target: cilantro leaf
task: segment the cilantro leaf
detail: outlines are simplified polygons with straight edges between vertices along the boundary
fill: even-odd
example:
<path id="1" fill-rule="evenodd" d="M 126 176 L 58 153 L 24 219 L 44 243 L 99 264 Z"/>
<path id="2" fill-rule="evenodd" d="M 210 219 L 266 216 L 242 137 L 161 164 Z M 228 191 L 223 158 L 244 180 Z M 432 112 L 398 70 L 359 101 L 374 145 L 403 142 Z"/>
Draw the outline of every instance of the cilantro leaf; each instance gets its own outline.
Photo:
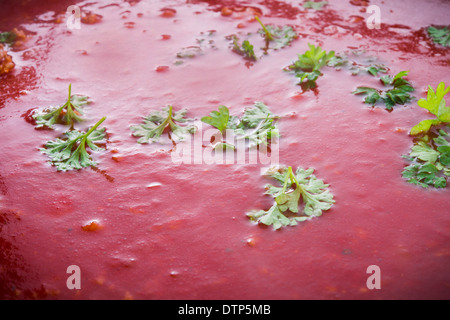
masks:
<path id="1" fill-rule="evenodd" d="M 308 45 L 310 49 L 303 54 L 298 54 L 298 58 L 295 62 L 284 69 L 286 71 L 294 73 L 296 77 L 300 78 L 298 83 L 301 84 L 306 79 L 310 83 L 311 83 L 309 87 L 315 87 L 315 82 L 322 74 L 320 71 L 321 68 L 327 64 L 330 59 L 334 56 L 334 51 L 327 52 L 323 50 L 320 46 L 315 46 L 309 43 Z"/>
<path id="2" fill-rule="evenodd" d="M 265 26 L 261 20 L 256 15 L 255 18 L 259 23 L 262 27 L 262 30 L 258 30 L 260 34 L 264 35 L 266 42 L 266 50 L 269 49 L 269 44 L 273 42 L 274 46 L 273 49 L 276 50 L 283 48 L 289 45 L 294 39 L 298 38 L 298 36 L 291 26 L 282 26 L 284 27 L 269 25 Z"/>
<path id="3" fill-rule="evenodd" d="M 143 144 L 157 142 L 160 138 L 166 128 L 172 131 L 179 141 L 185 140 L 186 136 L 196 132 L 196 128 L 194 125 L 180 126 L 175 122 L 184 123 L 191 119 L 184 119 L 187 111 L 183 109 L 173 113 L 171 105 L 165 107 L 160 111 L 154 110 L 150 112 L 148 116 L 144 117 L 144 124 L 134 125 L 130 128 L 133 132 L 133 136 L 140 137 L 136 142 Z"/>
<path id="4" fill-rule="evenodd" d="M 408 75 L 408 71 L 402 71 L 393 77 L 386 75 L 380 78 L 381 83 L 385 86 L 391 86 L 391 88 L 387 90 L 379 90 L 374 88 L 368 87 L 359 87 L 351 93 L 357 95 L 363 94 L 365 96 L 364 103 L 372 105 L 373 108 L 379 101 L 383 101 L 385 105 L 386 110 L 391 111 L 396 104 L 405 104 L 414 98 L 410 94 L 414 89 L 409 81 L 403 78 Z"/>
<path id="5" fill-rule="evenodd" d="M 292 167 L 285 168 L 275 171 L 269 171 L 268 173 L 271 177 L 279 182 L 281 186 L 266 185 L 266 194 L 270 195 L 274 198 L 275 202 L 269 210 L 250 211 L 247 215 L 251 220 L 267 225 L 272 225 L 273 229 L 278 229 L 283 226 L 292 226 L 301 221 L 305 221 L 315 217 L 321 216 L 323 212 L 329 210 L 335 202 L 332 195 L 328 189 L 329 185 L 318 179 L 313 175 L 314 169 L 311 168 L 306 170 L 298 168 L 294 174 Z M 303 214 L 299 216 L 299 202 L 303 201 Z"/>
<path id="6" fill-rule="evenodd" d="M 46 127 L 52 129 L 54 124 L 60 124 L 71 125 L 73 126 L 74 122 L 79 122 L 83 121 L 82 117 L 81 117 L 83 113 L 82 108 L 85 105 L 89 103 L 87 96 L 75 95 L 71 95 L 71 84 L 69 84 L 68 94 L 68 98 L 65 104 L 59 107 L 52 108 L 39 111 L 35 111 L 32 116 L 35 121 L 37 128 L 41 128 Z"/>
<path id="7" fill-rule="evenodd" d="M 429 131 L 432 126 L 438 125 L 444 123 L 450 123 L 450 107 L 446 106 L 446 102 L 444 97 L 450 90 L 450 86 L 445 88 L 445 82 L 440 82 L 437 87 L 435 92 L 431 86 L 429 86 L 427 94 L 427 99 L 420 99 L 417 103 L 419 106 L 427 110 L 436 117 L 435 119 L 425 120 L 422 121 L 411 129 L 410 134 L 415 135 Z"/>
<path id="8" fill-rule="evenodd" d="M 431 38 L 433 42 L 441 45 L 445 47 L 450 47 L 450 30 L 448 27 L 444 27 L 438 28 L 431 26 L 427 28 L 427 32 L 428 34 Z"/>
<path id="9" fill-rule="evenodd" d="M 105 129 L 106 128 L 98 129 L 97 128 L 106 118 L 105 116 L 90 129 L 86 133 L 76 130 L 65 132 L 66 139 L 57 138 L 56 140 L 49 141 L 45 144 L 45 148 L 41 148 L 40 151 L 49 157 L 52 164 L 55 165 L 58 171 L 64 171 L 84 168 L 90 166 L 95 166 L 96 162 L 92 160 L 86 149 L 87 146 L 93 151 L 105 150 L 95 144 L 98 143 L 106 138 Z"/>

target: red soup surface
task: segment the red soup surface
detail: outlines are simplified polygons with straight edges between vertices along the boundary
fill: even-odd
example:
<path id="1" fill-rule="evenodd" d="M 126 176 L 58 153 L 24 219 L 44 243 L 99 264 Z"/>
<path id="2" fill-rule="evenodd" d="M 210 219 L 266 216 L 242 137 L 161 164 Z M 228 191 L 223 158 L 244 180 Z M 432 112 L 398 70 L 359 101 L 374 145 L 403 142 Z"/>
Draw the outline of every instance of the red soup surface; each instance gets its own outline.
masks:
<path id="1" fill-rule="evenodd" d="M 0 298 L 8 299 L 450 299 L 450 226 L 449 187 L 437 189 L 408 184 L 401 173 L 407 162 L 402 156 L 409 153 L 413 143 L 409 128 L 431 116 L 416 103 L 425 96 L 429 84 L 435 89 L 439 82 L 450 84 L 450 49 L 433 43 L 425 31 L 429 25 L 446 26 L 450 9 L 449 1 L 355 1 L 331 0 L 321 8 L 310 8 L 302 1 L 175 1 L 93 1 L 30 1 L 26 2 L 0 1 L 0 32 L 18 29 L 27 36 L 4 48 L 16 66 L 0 78 Z M 315 169 L 314 174 L 328 184 L 336 203 L 320 217 L 277 229 L 250 220 L 247 213 L 253 210 L 268 210 L 275 200 L 265 193 L 265 184 L 275 182 L 262 174 L 268 163 L 246 161 L 226 163 L 208 163 L 203 160 L 178 163 L 173 158 L 176 146 L 164 137 L 152 144 L 139 144 L 129 127 L 141 123 L 143 117 L 170 104 L 174 110 L 187 109 L 186 117 L 198 121 L 221 105 L 227 106 L 231 115 L 240 116 L 257 101 L 263 102 L 279 119 L 279 165 Z M 84 131 L 105 116 L 106 150 L 90 153 L 97 166 L 59 172 L 39 150 L 48 141 L 61 136 L 69 127 L 56 124 L 54 130 L 37 130 L 30 116 L 34 110 L 65 104 L 69 83 L 73 94 L 87 95 L 92 102 L 84 107 L 83 122 L 73 124 L 76 129 Z M 308 44 L 367 61 L 367 56 L 388 67 L 386 76 L 409 70 L 408 79 L 414 86 L 414 99 L 387 112 L 383 105 L 364 104 L 362 96 L 351 94 L 358 86 L 383 87 L 380 81 L 363 69 L 355 76 L 350 69 L 323 66 L 315 88 L 308 90 L 298 85 L 296 77 L 283 70 L 308 50 Z M 257 16 L 266 25 L 292 27 L 299 37 L 282 49 L 261 51 L 264 42 Z M 232 34 L 252 42 L 258 59 L 247 59 L 232 49 Z M 378 6 L 381 25 L 371 29 L 369 5 Z M 204 154 L 210 141 L 201 141 L 196 154 Z"/>

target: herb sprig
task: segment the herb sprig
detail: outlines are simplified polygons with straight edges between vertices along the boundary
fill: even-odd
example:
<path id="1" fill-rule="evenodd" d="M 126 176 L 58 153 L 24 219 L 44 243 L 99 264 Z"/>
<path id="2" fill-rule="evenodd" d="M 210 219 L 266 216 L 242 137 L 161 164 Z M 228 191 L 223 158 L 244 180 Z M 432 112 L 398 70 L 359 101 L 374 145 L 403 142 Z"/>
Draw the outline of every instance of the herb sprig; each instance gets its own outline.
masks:
<path id="1" fill-rule="evenodd" d="M 79 95 L 71 95 L 71 84 L 69 84 L 68 92 L 68 96 L 67 100 L 62 106 L 43 110 L 39 111 L 35 111 L 32 116 L 35 121 L 37 128 L 42 128 L 44 127 L 52 129 L 54 124 L 62 124 L 69 125 L 73 126 L 74 123 L 83 121 L 82 114 L 83 116 L 83 106 L 89 103 L 87 96 Z"/>
<path id="2" fill-rule="evenodd" d="M 431 26 L 427 28 L 427 32 L 428 34 L 431 38 L 433 42 L 438 44 L 444 47 L 450 47 L 450 28 L 446 27 L 435 27 Z"/>
<path id="3" fill-rule="evenodd" d="M 100 151 L 105 149 L 97 145 L 106 138 L 105 128 L 97 129 L 100 124 L 107 118 L 103 117 L 92 127 L 85 133 L 77 130 L 74 130 L 65 132 L 66 139 L 58 139 L 49 141 L 45 144 L 45 148 L 41 148 L 40 151 L 49 157 L 51 164 L 55 165 L 58 171 L 63 171 L 79 169 L 90 166 L 94 166 L 98 163 L 92 160 L 86 149 L 88 147 L 93 151 Z"/>
<path id="4" fill-rule="evenodd" d="M 446 123 L 450 123 L 450 106 L 446 106 L 446 102 L 444 97 L 450 90 L 450 86 L 445 88 L 445 82 L 440 82 L 437 87 L 435 92 L 431 86 L 428 87 L 427 98 L 425 99 L 419 99 L 417 103 L 419 106 L 427 110 L 436 117 L 434 119 L 424 120 L 419 123 L 412 128 L 410 132 L 411 135 L 417 135 L 429 131 L 432 126 L 434 126 Z"/>
<path id="5" fill-rule="evenodd" d="M 254 46 L 248 41 L 250 40 L 244 40 L 241 44 L 239 38 L 235 35 L 232 36 L 233 41 L 233 45 L 232 50 L 237 53 L 241 55 L 245 58 L 251 60 L 256 61 L 257 59 L 256 55 L 254 51 Z"/>
<path id="6" fill-rule="evenodd" d="M 259 30 L 259 33 L 263 35 L 266 41 L 265 52 L 270 48 L 270 44 L 274 44 L 271 49 L 278 50 L 290 45 L 293 40 L 298 38 L 297 34 L 292 27 L 287 25 L 283 26 L 265 25 L 257 15 L 255 18 L 261 26 L 263 30 Z"/>
<path id="7" fill-rule="evenodd" d="M 275 201 L 271 208 L 267 210 L 251 211 L 247 215 L 251 220 L 265 225 L 272 226 L 275 230 L 285 226 L 294 226 L 299 222 L 308 220 L 314 217 L 322 216 L 323 211 L 329 210 L 335 202 L 332 194 L 328 188 L 330 186 L 313 175 L 314 169 L 310 168 L 306 170 L 299 167 L 294 174 L 291 166 L 281 168 L 278 170 L 272 170 L 267 173 L 280 184 L 280 186 L 266 185 L 266 194 L 271 195 Z M 303 215 L 299 215 L 299 202 L 303 201 Z"/>
<path id="8" fill-rule="evenodd" d="M 276 121 L 279 118 L 273 114 L 263 102 L 257 101 L 252 108 L 246 108 L 242 117 L 230 116 L 229 109 L 225 106 L 219 106 L 218 111 L 212 111 L 209 116 L 202 117 L 201 121 L 215 127 L 223 133 L 227 129 L 232 130 L 239 140 L 247 140 L 249 143 L 248 147 L 251 148 L 262 144 L 267 145 L 269 140 L 279 135 L 279 131 Z M 230 142 L 224 142 L 224 146 L 234 148 Z"/>
<path id="9" fill-rule="evenodd" d="M 187 135 L 194 134 L 197 128 L 193 125 L 182 126 L 176 123 L 185 123 L 191 119 L 184 119 L 187 112 L 187 109 L 182 109 L 176 112 L 173 112 L 173 107 L 171 105 L 164 107 L 161 111 L 155 110 L 151 111 L 148 116 L 144 117 L 144 124 L 134 125 L 130 128 L 132 132 L 133 136 L 140 137 L 137 142 L 142 144 L 149 143 L 153 143 L 158 141 L 166 129 L 171 131 L 174 135 L 170 136 L 172 138 L 176 137 L 180 141 L 184 140 Z"/>
<path id="10" fill-rule="evenodd" d="M 414 91 L 412 84 L 407 80 L 403 78 L 408 75 L 408 71 L 402 71 L 393 77 L 388 75 L 383 76 L 379 79 L 383 85 L 390 87 L 388 90 L 380 90 L 370 87 L 361 86 L 352 92 L 352 94 L 365 96 L 364 103 L 369 104 L 373 107 L 380 101 L 384 102 L 386 110 L 392 111 L 394 106 L 397 104 L 403 105 L 412 100 L 414 98 L 409 93 Z"/>
<path id="11" fill-rule="evenodd" d="M 315 88 L 318 77 L 322 75 L 320 69 L 325 66 L 328 62 L 334 55 L 334 51 L 329 51 L 328 53 L 319 46 L 315 46 L 312 44 L 308 44 L 310 49 L 303 54 L 298 54 L 298 59 L 293 63 L 283 70 L 293 73 L 299 79 L 298 84 L 303 85 L 306 79 L 307 88 Z"/>
<path id="12" fill-rule="evenodd" d="M 405 167 L 401 175 L 410 183 L 420 186 L 424 188 L 430 187 L 439 188 L 445 188 L 447 184 L 447 180 L 450 175 L 450 146 L 448 133 L 443 130 L 440 130 L 436 138 L 431 139 L 428 134 L 423 137 L 411 148 L 411 152 L 403 157 L 412 163 Z"/>
<path id="13" fill-rule="evenodd" d="M 364 55 L 365 52 L 360 50 L 353 50 L 349 53 L 345 52 L 336 54 L 328 61 L 327 66 L 333 67 L 337 70 L 340 70 L 344 68 L 349 70 L 352 75 L 357 75 L 364 71 L 373 76 L 378 76 L 378 73 L 387 73 L 388 69 L 386 65 L 378 62 L 376 57 Z"/>

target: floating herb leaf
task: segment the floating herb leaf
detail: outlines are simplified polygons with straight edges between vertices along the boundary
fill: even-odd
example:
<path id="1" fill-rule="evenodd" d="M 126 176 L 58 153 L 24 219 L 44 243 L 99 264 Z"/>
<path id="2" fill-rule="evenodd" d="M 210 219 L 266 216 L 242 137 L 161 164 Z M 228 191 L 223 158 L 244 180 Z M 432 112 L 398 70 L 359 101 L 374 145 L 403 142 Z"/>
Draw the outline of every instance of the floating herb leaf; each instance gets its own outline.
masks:
<path id="1" fill-rule="evenodd" d="M 271 49 L 277 50 L 285 47 L 289 45 L 294 39 L 298 38 L 298 36 L 291 26 L 282 26 L 264 25 L 258 16 L 255 16 L 255 18 L 259 23 L 262 27 L 262 30 L 258 30 L 260 34 L 264 35 L 266 40 L 266 44 L 265 51 L 269 50 L 269 46 L 272 42 L 274 45 Z"/>
<path id="2" fill-rule="evenodd" d="M 52 108 L 39 111 L 35 111 L 32 116 L 35 121 L 37 128 L 41 128 L 46 127 L 52 129 L 54 124 L 62 124 L 69 125 L 73 126 L 74 122 L 79 122 L 83 121 L 81 115 L 83 114 L 82 107 L 89 103 L 87 96 L 77 95 L 71 95 L 71 84 L 69 84 L 68 94 L 68 98 L 65 104 L 59 107 Z"/>
<path id="3" fill-rule="evenodd" d="M 172 106 L 164 107 L 161 111 L 155 110 L 151 111 L 148 116 L 144 117 L 144 124 L 134 125 L 130 128 L 133 132 L 133 136 L 140 137 L 137 142 L 142 144 L 147 143 L 158 142 L 166 127 L 178 138 L 179 141 L 185 140 L 186 136 L 196 132 L 196 127 L 193 125 L 181 126 L 176 123 L 184 123 L 191 119 L 184 118 L 188 110 L 183 109 L 173 113 Z"/>
<path id="4" fill-rule="evenodd" d="M 359 87 L 351 93 L 357 95 L 365 95 L 364 103 L 372 105 L 373 108 L 380 100 L 384 102 L 386 110 L 391 111 L 396 104 L 400 104 L 402 105 L 408 102 L 414 98 L 410 94 L 414 89 L 409 81 L 403 78 L 408 75 L 408 71 L 402 71 L 393 77 L 388 75 L 381 77 L 380 80 L 384 86 L 390 86 L 391 88 L 387 90 L 379 90 L 374 88 L 368 87 Z"/>
<path id="5" fill-rule="evenodd" d="M 95 166 L 96 162 L 92 160 L 86 149 L 87 146 L 93 151 L 105 150 L 97 145 L 97 144 L 106 138 L 105 128 L 97 129 L 100 124 L 107 118 L 104 117 L 85 133 L 77 130 L 68 131 L 65 133 L 66 139 L 57 138 L 56 140 L 49 141 L 45 144 L 45 148 L 40 148 L 41 152 L 45 154 L 50 158 L 50 162 L 55 165 L 58 171 L 64 171 L 84 168 L 90 166 Z"/>
<path id="6" fill-rule="evenodd" d="M 334 51 L 327 52 L 323 50 L 320 46 L 315 46 L 309 43 L 308 45 L 310 49 L 303 54 L 299 54 L 297 61 L 285 68 L 284 70 L 295 74 L 295 76 L 299 78 L 299 85 L 305 80 L 311 84 L 309 87 L 315 87 L 315 82 L 322 73 L 321 73 L 320 69 L 327 64 L 330 59 L 334 56 Z"/>
<path id="7" fill-rule="evenodd" d="M 428 34 L 431 38 L 433 42 L 439 44 L 444 47 L 450 47 L 450 30 L 448 27 L 444 27 L 438 28 L 440 27 L 433 27 L 431 26 L 427 28 L 427 30 Z"/>
<path id="8" fill-rule="evenodd" d="M 440 130 L 438 136 L 431 140 L 427 134 L 423 137 L 412 147 L 409 155 L 403 156 L 406 159 L 412 163 L 403 169 L 402 176 L 410 183 L 415 184 L 425 188 L 429 187 L 440 188 L 446 188 L 447 178 L 450 174 L 450 144 L 448 140 L 448 135 L 444 130 Z"/>
<path id="9" fill-rule="evenodd" d="M 327 66 L 333 67 L 337 70 L 340 70 L 344 68 L 349 70 L 352 75 L 357 75 L 361 73 L 361 71 L 365 71 L 373 76 L 378 76 L 378 73 L 385 73 L 389 70 L 384 64 L 377 62 L 377 58 L 372 56 L 367 56 L 364 51 L 358 50 L 353 50 L 349 53 L 346 52 L 342 53 L 338 53 L 328 61 Z"/>
<path id="10" fill-rule="evenodd" d="M 301 221 L 305 221 L 315 217 L 321 216 L 323 212 L 329 210 L 335 202 L 328 188 L 329 184 L 324 184 L 322 180 L 318 179 L 313 175 L 314 169 L 311 168 L 306 170 L 298 168 L 294 174 L 292 167 L 278 169 L 267 172 L 270 176 L 279 182 L 280 186 L 266 185 L 266 194 L 270 195 L 274 198 L 275 202 L 270 209 L 249 212 L 247 216 L 252 220 L 267 225 L 272 225 L 273 229 L 278 229 L 284 226 L 292 226 Z M 303 215 L 299 215 L 299 202 L 303 201 Z"/>
<path id="11" fill-rule="evenodd" d="M 227 107 L 222 105 L 218 107 L 219 111 L 212 111 L 209 116 L 205 116 L 201 118 L 201 121 L 205 123 L 209 124 L 215 127 L 220 131 L 222 132 L 227 128 L 229 119 L 229 111 Z"/>
<path id="12" fill-rule="evenodd" d="M 269 140 L 280 134 L 275 120 L 278 119 L 263 102 L 255 102 L 254 107 L 245 109 L 243 116 L 240 119 L 234 116 L 230 116 L 228 108 L 225 106 L 220 106 L 218 111 L 212 111 L 209 116 L 200 118 L 202 121 L 215 127 L 222 132 L 226 129 L 233 130 L 234 134 L 237 136 L 236 139 L 249 141 L 249 148 L 255 147 L 262 144 L 267 145 Z"/>
<path id="13" fill-rule="evenodd" d="M 419 106 L 427 110 L 436 117 L 435 119 L 425 120 L 422 121 L 411 129 L 410 134 L 415 135 L 429 131 L 432 126 L 439 125 L 445 123 L 450 123 L 450 107 L 446 106 L 446 102 L 444 97 L 450 90 L 450 86 L 446 88 L 444 82 L 440 82 L 437 87 L 435 92 L 431 86 L 429 86 L 427 95 L 427 99 L 420 99 L 417 103 Z"/>
<path id="14" fill-rule="evenodd" d="M 244 40 L 240 45 L 239 40 L 240 42 L 239 38 L 235 35 L 233 35 L 232 38 L 233 43 L 233 47 L 232 50 L 237 53 L 241 55 L 250 60 L 255 60 L 256 62 L 257 58 L 255 54 L 253 45 L 247 40 Z"/>

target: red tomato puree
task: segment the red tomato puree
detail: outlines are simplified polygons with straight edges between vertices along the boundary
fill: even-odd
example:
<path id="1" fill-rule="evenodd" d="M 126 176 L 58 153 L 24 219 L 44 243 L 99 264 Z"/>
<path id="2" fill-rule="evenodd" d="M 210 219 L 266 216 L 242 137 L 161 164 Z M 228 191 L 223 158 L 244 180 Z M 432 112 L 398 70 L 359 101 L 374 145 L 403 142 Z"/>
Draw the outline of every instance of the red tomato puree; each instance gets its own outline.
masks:
<path id="1" fill-rule="evenodd" d="M 447 25 L 450 3 L 442 1 L 358 1 L 330 0 L 321 10 L 305 9 L 300 1 L 129 1 L 71 1 L 22 2 L 0 1 L 0 32 L 16 28 L 25 32 L 27 40 L 7 50 L 16 67 L 0 78 L 0 298 L 8 299 L 450 299 L 450 228 L 449 189 L 426 189 L 407 183 L 400 174 L 406 163 L 402 156 L 410 151 L 414 141 L 408 134 L 411 127 L 429 116 L 416 102 L 425 96 L 428 84 L 435 88 L 442 80 L 449 86 L 450 51 L 431 42 L 424 30 L 431 25 Z M 316 169 L 314 175 L 328 183 L 337 203 L 320 217 L 276 230 L 250 221 L 246 214 L 252 210 L 269 209 L 274 199 L 265 194 L 264 185 L 274 182 L 260 174 L 266 166 L 259 163 L 203 164 L 173 164 L 170 143 L 139 144 L 129 129 L 151 111 L 170 105 L 188 110 L 187 117 L 198 120 L 223 104 L 237 117 L 256 101 L 262 101 L 279 117 L 279 165 Z M 325 66 L 314 90 L 304 91 L 284 69 L 308 49 L 308 42 L 339 53 L 360 50 L 389 67 L 389 76 L 408 69 L 416 100 L 389 111 L 364 104 L 361 97 L 350 93 L 359 86 L 382 86 L 366 72 L 353 77 L 348 70 Z M 29 120 L 31 110 L 64 104 L 69 83 L 73 94 L 88 95 L 92 103 L 85 107 L 85 121 L 75 126 L 83 131 L 106 115 L 107 151 L 91 153 L 98 166 L 59 173 L 38 149 L 61 134 L 68 128 L 58 124 L 54 130 L 37 130 Z M 291 25 L 300 36 L 287 47 L 267 54 L 256 61 L 249 61 L 231 50 L 226 36 L 255 34 L 260 26 L 253 16 L 258 15 L 267 25 Z M 369 29 L 366 25 L 370 3 L 381 8 L 381 29 Z M 69 28 L 67 9 L 71 4 L 80 8 L 80 29 Z M 80 288 L 68 288 L 68 269 L 72 265 L 79 266 Z M 380 289 L 370 288 L 368 266 L 379 266 Z M 179 52 L 194 45 L 200 48 L 193 58 L 177 57 Z"/>

